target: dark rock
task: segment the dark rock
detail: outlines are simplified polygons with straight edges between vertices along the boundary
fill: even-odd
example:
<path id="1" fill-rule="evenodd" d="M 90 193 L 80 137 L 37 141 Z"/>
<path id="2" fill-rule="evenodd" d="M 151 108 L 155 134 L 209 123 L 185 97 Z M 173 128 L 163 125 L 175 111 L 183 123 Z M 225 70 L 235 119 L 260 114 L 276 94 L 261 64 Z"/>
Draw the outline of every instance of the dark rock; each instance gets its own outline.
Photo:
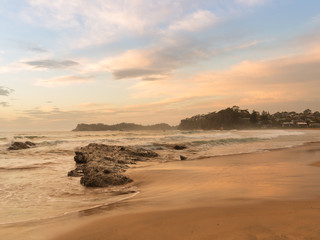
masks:
<path id="1" fill-rule="evenodd" d="M 33 143 L 29 141 L 25 141 L 27 142 L 13 142 L 9 148 L 7 149 L 10 150 L 16 150 L 27 149 L 36 145 L 36 144 Z"/>
<path id="2" fill-rule="evenodd" d="M 86 163 L 86 156 L 85 158 L 84 153 L 80 152 L 75 152 L 76 156 L 74 156 L 74 159 L 77 164 L 81 164 Z"/>
<path id="3" fill-rule="evenodd" d="M 27 141 L 24 143 L 30 147 L 37 145 L 36 144 L 30 141 Z"/>
<path id="4" fill-rule="evenodd" d="M 180 155 L 180 160 L 186 160 L 188 158 L 182 155 Z"/>
<path id="5" fill-rule="evenodd" d="M 83 166 L 78 166 L 77 168 L 68 172 L 68 176 L 73 177 L 82 177 L 84 175 L 83 170 Z"/>
<path id="6" fill-rule="evenodd" d="M 86 165 L 84 169 L 84 174 L 80 181 L 81 184 L 88 187 L 103 187 L 121 185 L 132 182 L 133 181 L 129 178 L 123 175 L 111 168 L 108 168 L 108 166 L 101 166 L 93 164 L 89 164 L 91 165 Z"/>
<path id="7" fill-rule="evenodd" d="M 75 152 L 75 156 L 74 159 L 77 165 L 76 169 L 69 172 L 67 176 L 82 176 L 80 181 L 84 186 L 91 187 L 104 187 L 112 185 L 120 185 L 132 182 L 132 180 L 122 174 L 129 168 L 128 164 L 134 164 L 138 161 L 146 161 L 151 158 L 158 157 L 157 153 L 140 148 L 116 146 L 92 143 Z"/>
<path id="8" fill-rule="evenodd" d="M 186 146 L 182 145 L 175 145 L 173 148 L 176 150 L 182 150 L 188 148 Z"/>

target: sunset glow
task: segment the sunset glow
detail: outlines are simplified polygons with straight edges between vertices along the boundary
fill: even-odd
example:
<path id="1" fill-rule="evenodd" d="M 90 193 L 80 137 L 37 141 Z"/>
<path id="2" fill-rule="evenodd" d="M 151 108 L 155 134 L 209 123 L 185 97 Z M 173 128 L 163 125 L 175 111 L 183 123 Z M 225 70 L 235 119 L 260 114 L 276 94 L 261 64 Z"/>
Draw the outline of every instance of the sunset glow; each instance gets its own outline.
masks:
<path id="1" fill-rule="evenodd" d="M 0 11 L 0 107 L 0 130 L 71 130 L 78 123 L 105 123 L 134 122 L 140 124 L 151 124 L 163 122 L 176 125 L 184 118 L 197 114 L 206 113 L 235 105 L 251 110 L 286 111 L 303 111 L 306 107 L 319 112 L 320 94 L 320 2 L 315 0 L 302 1 L 294 0 L 277 1 L 273 0 L 202 0 L 196 1 L 184 0 L 174 1 L 170 0 L 156 1 L 152 0 L 108 1 L 96 0 L 92 1 L 78 0 L 63 1 L 29 0 L 17 1 L 2 0 Z"/>

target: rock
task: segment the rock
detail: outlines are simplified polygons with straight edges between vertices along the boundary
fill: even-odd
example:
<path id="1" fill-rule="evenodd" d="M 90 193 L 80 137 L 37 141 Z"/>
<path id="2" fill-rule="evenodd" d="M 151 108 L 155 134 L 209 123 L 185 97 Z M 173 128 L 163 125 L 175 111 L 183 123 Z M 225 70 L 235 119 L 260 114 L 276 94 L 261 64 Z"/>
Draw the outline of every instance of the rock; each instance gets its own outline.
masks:
<path id="1" fill-rule="evenodd" d="M 36 144 L 30 141 L 27 141 L 24 143 L 30 147 L 32 147 L 36 145 Z"/>
<path id="2" fill-rule="evenodd" d="M 180 155 L 180 160 L 186 160 L 188 158 L 182 155 Z"/>
<path id="3" fill-rule="evenodd" d="M 104 187 L 112 185 L 120 185 L 132 182 L 132 180 L 122 174 L 129 168 L 128 164 L 134 164 L 138 161 L 146 161 L 152 158 L 158 157 L 158 153 L 140 148 L 116 146 L 92 143 L 75 152 L 75 156 L 74 159 L 77 165 L 76 169 L 68 172 L 68 176 L 76 177 L 81 176 L 80 183 L 88 187 Z"/>
<path id="4" fill-rule="evenodd" d="M 7 149 L 10 150 L 16 150 L 27 149 L 31 147 L 34 147 L 36 144 L 29 141 L 25 141 L 27 142 L 13 142 L 9 148 Z"/>
<path id="5" fill-rule="evenodd" d="M 175 145 L 173 148 L 176 150 L 182 150 L 188 148 L 186 146 L 182 145 Z"/>
<path id="6" fill-rule="evenodd" d="M 86 163 L 86 156 L 85 158 L 84 153 L 80 152 L 75 152 L 76 156 L 74 156 L 74 159 L 77 164 L 81 164 Z"/>
<path id="7" fill-rule="evenodd" d="M 81 178 L 80 183 L 88 187 L 103 187 L 121 185 L 132 182 L 132 180 L 116 171 L 111 167 L 111 168 L 107 166 L 101 166 L 94 164 L 90 164 L 85 166 L 84 171 L 84 176 Z"/>
<path id="8" fill-rule="evenodd" d="M 68 172 L 68 176 L 73 177 L 82 177 L 84 175 L 83 170 L 83 168 L 81 168 L 77 167 L 77 168 Z"/>

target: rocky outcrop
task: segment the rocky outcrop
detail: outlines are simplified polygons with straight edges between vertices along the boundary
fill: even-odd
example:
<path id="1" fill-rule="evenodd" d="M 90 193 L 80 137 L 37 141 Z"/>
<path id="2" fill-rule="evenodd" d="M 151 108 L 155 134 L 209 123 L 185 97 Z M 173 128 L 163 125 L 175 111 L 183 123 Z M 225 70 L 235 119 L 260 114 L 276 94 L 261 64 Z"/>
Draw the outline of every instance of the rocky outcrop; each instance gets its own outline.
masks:
<path id="1" fill-rule="evenodd" d="M 10 150 L 16 150 L 27 149 L 31 147 L 34 147 L 36 144 L 32 142 L 28 141 L 24 142 L 13 142 L 9 148 L 7 149 Z"/>
<path id="2" fill-rule="evenodd" d="M 120 185 L 132 182 L 131 179 L 122 174 L 128 169 L 130 164 L 134 164 L 138 161 L 146 161 L 152 158 L 158 157 L 158 153 L 140 148 L 107 145 L 101 144 L 90 144 L 77 151 L 76 150 L 74 159 L 76 163 L 76 168 L 68 173 L 68 176 L 78 177 L 81 176 L 80 183 L 88 187 L 102 187 Z"/>

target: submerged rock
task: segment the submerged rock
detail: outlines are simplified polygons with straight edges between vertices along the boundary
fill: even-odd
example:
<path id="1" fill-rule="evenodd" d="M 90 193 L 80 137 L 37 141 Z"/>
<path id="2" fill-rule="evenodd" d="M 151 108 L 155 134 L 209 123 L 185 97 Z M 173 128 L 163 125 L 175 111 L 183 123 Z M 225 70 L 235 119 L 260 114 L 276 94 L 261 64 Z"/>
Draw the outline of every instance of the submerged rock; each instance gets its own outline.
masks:
<path id="1" fill-rule="evenodd" d="M 32 142 L 28 141 L 24 142 L 13 142 L 9 148 L 7 149 L 10 150 L 16 150 L 27 149 L 31 147 L 34 147 L 36 144 Z"/>
<path id="2" fill-rule="evenodd" d="M 96 144 L 92 143 L 75 152 L 75 156 L 74 159 L 77 165 L 76 169 L 69 172 L 67 176 L 77 177 L 81 176 L 80 183 L 88 187 L 102 187 L 126 184 L 127 183 L 132 182 L 132 180 L 122 174 L 129 168 L 128 164 L 134 164 L 138 161 L 147 161 L 148 159 L 158 157 L 158 153 L 140 148 L 107 145 L 101 144 Z"/>

